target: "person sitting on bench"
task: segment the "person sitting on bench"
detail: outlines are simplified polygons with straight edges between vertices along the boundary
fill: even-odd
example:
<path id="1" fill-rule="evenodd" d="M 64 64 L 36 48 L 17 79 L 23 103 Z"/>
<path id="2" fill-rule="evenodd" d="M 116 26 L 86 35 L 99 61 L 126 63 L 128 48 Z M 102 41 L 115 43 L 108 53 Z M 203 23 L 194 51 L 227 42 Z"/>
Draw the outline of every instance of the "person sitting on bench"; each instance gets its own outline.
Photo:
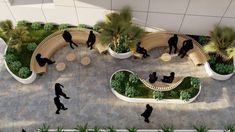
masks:
<path id="1" fill-rule="evenodd" d="M 155 83 L 157 81 L 158 77 L 156 76 L 156 72 L 154 72 L 150 74 L 149 77 L 149 82 L 151 83 Z"/>
<path id="2" fill-rule="evenodd" d="M 50 65 L 55 63 L 55 61 L 53 61 L 47 58 L 43 58 L 40 53 L 36 55 L 36 60 L 38 64 L 42 67 L 45 66 L 46 62 L 49 66 Z"/>
<path id="3" fill-rule="evenodd" d="M 140 46 L 141 42 L 138 42 L 136 50 L 137 53 L 143 54 L 143 58 L 145 58 L 151 55 L 148 55 L 147 50 Z"/>
<path id="4" fill-rule="evenodd" d="M 77 48 L 78 46 L 74 41 L 73 43 L 72 36 L 66 29 L 63 33 L 63 35 L 62 35 L 65 41 L 68 42 L 71 48 L 73 49 L 75 48 L 71 45 L 75 45 Z"/>
<path id="5" fill-rule="evenodd" d="M 171 71 L 170 76 L 163 76 L 162 82 L 168 83 L 172 83 L 174 79 L 175 75 L 175 74 L 176 73 L 172 72 Z"/>
<path id="6" fill-rule="evenodd" d="M 187 53 L 189 50 L 193 49 L 193 44 L 192 39 L 187 39 L 189 40 L 185 40 L 183 43 L 183 45 L 180 50 L 178 56 L 181 56 L 181 58 L 185 58 L 184 57 Z"/>

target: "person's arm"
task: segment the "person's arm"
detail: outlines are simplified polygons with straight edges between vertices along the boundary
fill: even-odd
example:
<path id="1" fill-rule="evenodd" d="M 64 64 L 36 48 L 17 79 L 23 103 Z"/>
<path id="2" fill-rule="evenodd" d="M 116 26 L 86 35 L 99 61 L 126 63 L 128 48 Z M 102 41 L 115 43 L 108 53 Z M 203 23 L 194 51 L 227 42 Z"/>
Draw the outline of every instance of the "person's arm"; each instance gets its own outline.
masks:
<path id="1" fill-rule="evenodd" d="M 64 88 L 64 86 L 63 85 L 59 83 L 60 86 Z"/>

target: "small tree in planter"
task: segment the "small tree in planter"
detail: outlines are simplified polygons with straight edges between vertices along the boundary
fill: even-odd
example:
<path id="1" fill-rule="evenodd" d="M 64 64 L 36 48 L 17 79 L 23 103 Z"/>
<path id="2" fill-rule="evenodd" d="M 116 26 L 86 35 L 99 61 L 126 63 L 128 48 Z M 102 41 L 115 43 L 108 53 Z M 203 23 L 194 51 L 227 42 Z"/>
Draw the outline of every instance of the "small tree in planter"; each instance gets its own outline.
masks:
<path id="1" fill-rule="evenodd" d="M 124 7 L 118 14 L 117 12 L 111 13 L 107 15 L 105 21 L 99 22 L 96 24 L 96 28 L 99 28 L 99 30 L 101 33 L 101 39 L 102 43 L 110 46 L 112 50 L 118 53 L 124 53 L 130 51 L 130 47 L 133 47 L 141 38 L 144 33 L 144 30 L 141 28 L 135 25 L 131 22 L 132 18 L 132 14 L 130 8 L 128 7 Z"/>
<path id="2" fill-rule="evenodd" d="M 210 32 L 210 40 L 208 44 L 204 46 L 205 51 L 209 53 L 210 57 L 208 61 L 212 69 L 216 72 L 223 75 L 232 73 L 234 68 L 232 61 L 232 59 L 235 55 L 235 31 L 234 29 L 229 27 L 215 26 L 214 30 Z M 217 67 L 223 67 L 220 65 L 216 65 L 219 64 L 230 65 L 230 67 L 233 67 L 232 70 L 228 70 L 227 72 L 220 72 L 219 68 Z M 222 68 L 224 69 L 226 66 Z M 226 73 L 229 72 L 231 73 Z"/>
<path id="3" fill-rule="evenodd" d="M 161 91 L 154 91 L 153 96 L 154 99 L 161 100 L 163 99 L 164 93 Z"/>

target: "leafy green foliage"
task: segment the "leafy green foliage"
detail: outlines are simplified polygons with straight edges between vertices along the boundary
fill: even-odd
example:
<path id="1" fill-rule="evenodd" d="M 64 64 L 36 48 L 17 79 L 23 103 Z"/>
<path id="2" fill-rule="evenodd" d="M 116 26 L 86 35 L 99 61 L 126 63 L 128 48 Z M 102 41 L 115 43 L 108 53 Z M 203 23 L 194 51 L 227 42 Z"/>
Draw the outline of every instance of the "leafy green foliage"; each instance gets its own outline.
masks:
<path id="1" fill-rule="evenodd" d="M 10 69 L 16 72 L 20 71 L 19 70 L 22 66 L 21 62 L 19 61 L 12 61 L 14 62 L 10 63 Z"/>
<path id="2" fill-rule="evenodd" d="M 215 65 L 216 63 L 216 56 L 212 55 L 210 56 L 209 57 L 209 61 L 208 59 L 209 64 Z"/>
<path id="3" fill-rule="evenodd" d="M 185 101 L 189 101 L 190 97 L 191 99 L 191 94 L 189 92 L 185 91 L 181 91 L 180 94 L 180 99 Z"/>
<path id="4" fill-rule="evenodd" d="M 63 127 L 57 127 L 56 132 L 64 132 L 63 129 Z"/>
<path id="5" fill-rule="evenodd" d="M 32 52 L 37 48 L 37 44 L 35 43 L 28 43 L 27 46 L 27 50 L 31 52 Z"/>
<path id="6" fill-rule="evenodd" d="M 208 132 L 209 130 L 209 128 L 205 125 L 200 124 L 198 125 L 193 125 L 193 128 L 198 132 Z"/>
<path id="7" fill-rule="evenodd" d="M 17 27 L 26 27 L 27 26 L 27 22 L 24 20 L 19 21 L 17 23 Z"/>
<path id="8" fill-rule="evenodd" d="M 9 40 L 13 30 L 14 30 L 12 22 L 9 20 L 4 20 L 6 21 L 1 21 L 0 24 L 0 37 L 1 37 L 7 42 Z"/>
<path id="9" fill-rule="evenodd" d="M 124 80 L 125 76 L 124 72 L 117 72 L 114 77 L 116 81 L 117 80 L 120 81 L 120 82 Z"/>
<path id="10" fill-rule="evenodd" d="M 109 46 L 113 47 L 113 50 L 119 53 L 123 53 L 125 49 L 132 47 L 139 41 L 144 33 L 144 30 L 141 28 L 137 26 L 133 25 L 131 21 L 132 17 L 131 9 L 129 7 L 125 7 L 119 12 L 121 13 L 114 12 L 107 15 L 105 21 L 98 22 L 95 26 L 97 28 L 98 32 L 101 32 L 101 42 L 104 44 L 111 45 Z"/>
<path id="11" fill-rule="evenodd" d="M 129 82 L 132 84 L 136 84 L 138 82 L 139 78 L 137 74 L 130 74 L 129 77 Z"/>
<path id="12" fill-rule="evenodd" d="M 84 126 L 80 125 L 76 125 L 78 126 L 74 129 L 78 132 L 87 132 L 88 130 L 88 126 L 87 122 Z"/>
<path id="13" fill-rule="evenodd" d="M 175 98 L 179 98 L 179 96 L 178 92 L 177 92 L 173 90 L 171 92 L 170 90 L 170 95 Z"/>
<path id="14" fill-rule="evenodd" d="M 51 126 L 44 124 L 43 125 L 40 129 L 39 127 L 39 132 L 49 132 L 49 127 Z"/>
<path id="15" fill-rule="evenodd" d="M 117 80 L 112 80 L 111 82 L 111 86 L 118 92 L 122 94 L 126 93 L 125 92 L 125 87 L 122 87 L 121 82 Z"/>
<path id="16" fill-rule="evenodd" d="M 161 91 L 154 91 L 153 96 L 154 99 L 161 100 L 163 99 L 164 93 Z"/>
<path id="17" fill-rule="evenodd" d="M 216 72 L 218 72 L 220 74 L 224 75 L 228 74 L 233 73 L 234 69 L 234 66 L 229 64 L 227 64 L 217 63 L 216 65 L 215 63 L 215 68 Z"/>
<path id="18" fill-rule="evenodd" d="M 22 78 L 26 78 L 30 76 L 31 74 L 31 72 L 28 67 L 21 67 L 18 73 L 18 76 Z"/>
<path id="19" fill-rule="evenodd" d="M 208 43 L 209 41 L 208 37 L 206 36 L 199 36 L 199 39 L 198 40 L 201 45 L 204 45 Z"/>
<path id="20" fill-rule="evenodd" d="M 138 90 L 132 86 L 128 83 L 127 82 L 125 89 L 125 95 L 128 97 L 133 97 L 139 94 Z"/>
<path id="21" fill-rule="evenodd" d="M 127 128 L 128 132 L 137 132 L 137 129 L 135 128 L 128 128 L 128 130 Z"/>
<path id="22" fill-rule="evenodd" d="M 48 32 L 51 31 L 52 31 L 52 30 L 54 26 L 52 23 L 46 23 L 44 26 L 44 30 Z"/>
<path id="23" fill-rule="evenodd" d="M 101 132 L 100 128 L 96 126 L 95 126 L 93 131 L 91 132 Z"/>
<path id="24" fill-rule="evenodd" d="M 165 132 L 174 132 L 174 130 L 173 125 L 167 126 L 169 125 L 163 124 L 161 127 L 162 131 Z"/>
<path id="25" fill-rule="evenodd" d="M 232 59 L 235 55 L 235 30 L 232 28 L 225 26 L 218 26 L 218 25 L 214 27 L 213 31 L 210 32 L 210 36 L 211 38 L 210 42 L 206 45 L 204 47 L 205 51 L 207 51 L 209 53 L 215 53 L 220 56 L 222 56 L 225 60 Z"/>
<path id="26" fill-rule="evenodd" d="M 31 24 L 31 28 L 34 30 L 39 30 L 42 26 L 40 22 L 35 22 Z"/>
<path id="27" fill-rule="evenodd" d="M 101 27 L 97 24 L 96 23 L 93 27 L 93 30 L 97 32 L 101 33 Z"/>
<path id="28" fill-rule="evenodd" d="M 60 24 L 58 27 L 59 30 L 63 30 L 67 29 L 69 25 L 67 24 Z"/>
<path id="29" fill-rule="evenodd" d="M 117 132 L 116 129 L 111 126 L 112 127 L 108 127 L 107 130 L 109 132 Z"/>
<path id="30" fill-rule="evenodd" d="M 234 132 L 235 132 L 235 125 L 233 124 L 228 124 L 224 126 L 224 132 L 229 132 L 227 131 Z"/>
<path id="31" fill-rule="evenodd" d="M 199 78 L 191 78 L 191 82 L 190 82 L 192 87 L 198 89 L 200 85 L 200 81 Z"/>
<path id="32" fill-rule="evenodd" d="M 17 56 L 13 55 L 15 54 L 10 53 L 5 55 L 5 59 L 8 64 L 10 64 L 18 59 Z"/>
<path id="33" fill-rule="evenodd" d="M 92 26 L 85 24 L 79 24 L 78 27 L 79 28 L 91 29 L 92 31 L 93 27 Z"/>

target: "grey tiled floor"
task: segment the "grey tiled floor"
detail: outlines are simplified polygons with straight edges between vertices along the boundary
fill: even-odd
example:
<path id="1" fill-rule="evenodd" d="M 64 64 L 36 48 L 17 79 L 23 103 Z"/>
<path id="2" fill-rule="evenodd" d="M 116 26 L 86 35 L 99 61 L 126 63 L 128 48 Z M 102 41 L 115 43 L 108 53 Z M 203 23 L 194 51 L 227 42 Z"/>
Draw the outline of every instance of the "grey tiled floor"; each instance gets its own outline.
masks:
<path id="1" fill-rule="evenodd" d="M 29 85 L 24 85 L 14 80 L 4 68 L 0 69 L 0 131 L 7 132 L 18 132 L 21 128 L 25 128 L 29 132 L 33 131 L 44 123 L 50 124 L 51 129 L 61 125 L 65 128 L 73 128 L 78 124 L 83 124 L 88 123 L 90 127 L 99 126 L 107 127 L 108 126 L 113 126 L 116 128 L 124 128 L 131 127 L 152 129 L 150 128 L 160 128 L 162 123 L 169 123 L 173 124 L 175 128 L 185 129 L 192 128 L 192 124 L 199 122 L 204 122 L 212 129 L 223 128 L 223 125 L 228 122 L 235 122 L 235 78 L 234 76 L 229 80 L 222 82 L 214 80 L 208 77 L 204 70 L 204 66 L 195 67 L 191 61 L 186 57 L 182 59 L 175 57 L 169 62 L 162 62 L 158 57 L 168 50 L 163 48 L 150 51 L 151 57 L 141 60 L 131 58 L 123 60 L 118 60 L 113 58 L 109 55 L 100 55 L 94 50 L 91 51 L 80 45 L 76 50 L 72 50 L 67 47 L 57 52 L 52 58 L 58 62 L 65 62 L 67 66 L 64 72 L 57 72 L 54 65 L 48 67 L 48 73 L 38 77 L 36 81 Z M 109 79 L 113 72 L 122 68 L 129 69 L 137 73 L 143 78 L 147 78 L 149 73 L 155 71 L 161 75 L 168 75 L 171 71 L 175 71 L 177 76 L 184 76 L 189 75 L 199 77 L 202 81 L 202 91 L 197 100 L 193 103 L 180 105 L 176 104 L 151 104 L 154 109 L 149 124 L 144 123 L 144 119 L 139 116 L 144 111 L 146 103 L 128 103 L 118 99 L 111 93 L 109 85 Z M 60 115 L 55 114 L 56 108 L 53 103 L 54 93 L 54 85 L 57 81 L 65 86 L 64 92 L 72 98 L 68 100 L 61 98 L 61 100 L 68 109 L 67 111 L 61 111 Z M 89 66 L 82 66 L 80 63 L 80 57 L 87 53 L 91 56 L 92 61 Z M 78 58 L 76 62 L 67 62 L 65 56 L 70 52 L 75 52 Z"/>

